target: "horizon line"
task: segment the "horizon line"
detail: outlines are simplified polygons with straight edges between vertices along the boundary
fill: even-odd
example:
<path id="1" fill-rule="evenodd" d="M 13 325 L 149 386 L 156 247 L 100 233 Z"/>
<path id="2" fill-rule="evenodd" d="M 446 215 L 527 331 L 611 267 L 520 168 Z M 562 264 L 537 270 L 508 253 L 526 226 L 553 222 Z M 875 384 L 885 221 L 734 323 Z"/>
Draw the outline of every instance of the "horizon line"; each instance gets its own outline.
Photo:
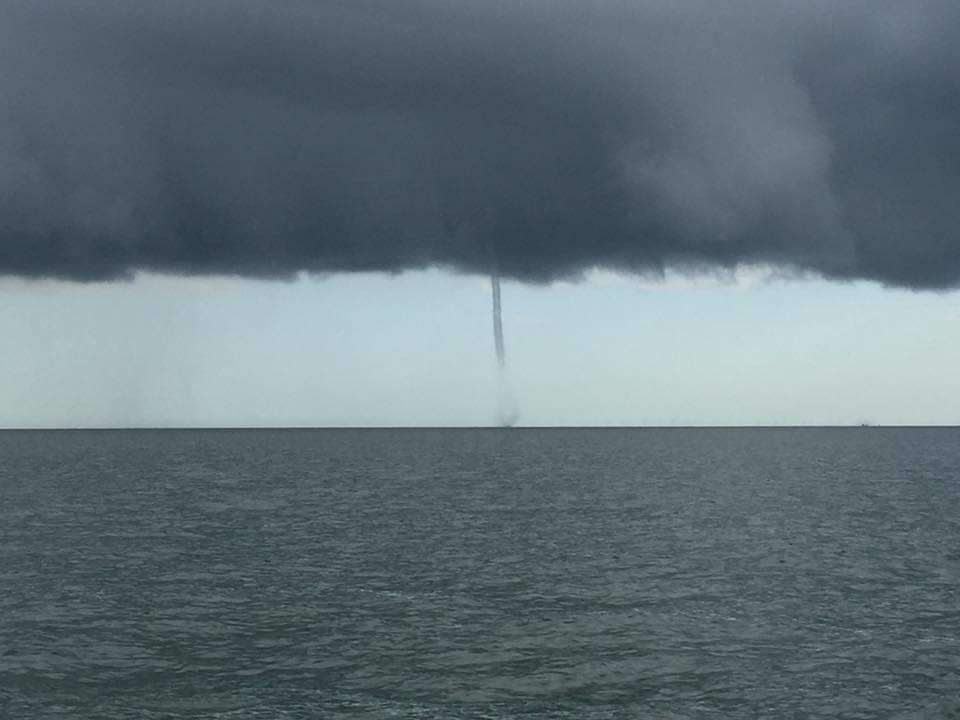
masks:
<path id="1" fill-rule="evenodd" d="M 671 425 L 525 425 L 508 427 L 493 425 L 385 425 L 381 426 L 367 425 L 275 425 L 197 426 L 49 426 L 0 427 L 0 432 L 70 432 L 99 431 L 103 432 L 122 431 L 144 432 L 157 431 L 282 431 L 286 430 L 331 431 L 377 431 L 390 430 L 394 431 L 441 430 L 485 430 L 498 431 L 521 430 L 600 430 L 609 429 L 632 430 L 763 429 L 837 429 L 841 428 L 862 429 L 894 429 L 959 428 L 960 424 L 892 424 L 870 423 L 848 423 L 844 424 L 735 424 Z"/>

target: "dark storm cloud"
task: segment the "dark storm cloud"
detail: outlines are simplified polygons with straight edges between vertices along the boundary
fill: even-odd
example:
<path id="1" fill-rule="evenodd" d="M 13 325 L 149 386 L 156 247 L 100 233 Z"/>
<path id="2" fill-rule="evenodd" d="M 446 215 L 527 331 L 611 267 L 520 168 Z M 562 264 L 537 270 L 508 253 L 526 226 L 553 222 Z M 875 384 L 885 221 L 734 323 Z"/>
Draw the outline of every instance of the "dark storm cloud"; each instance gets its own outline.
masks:
<path id="1" fill-rule="evenodd" d="M 539 281 L 574 275 L 592 266 L 654 273 L 668 266 L 706 269 L 761 262 L 838 279 L 867 278 L 916 288 L 956 287 L 960 278 L 960 6 L 953 0 L 811 2 L 686 0 L 75 0 L 0 0 L 0 274 L 94 280 L 122 277 L 138 271 L 283 277 L 302 271 L 392 271 L 436 265 Z"/>

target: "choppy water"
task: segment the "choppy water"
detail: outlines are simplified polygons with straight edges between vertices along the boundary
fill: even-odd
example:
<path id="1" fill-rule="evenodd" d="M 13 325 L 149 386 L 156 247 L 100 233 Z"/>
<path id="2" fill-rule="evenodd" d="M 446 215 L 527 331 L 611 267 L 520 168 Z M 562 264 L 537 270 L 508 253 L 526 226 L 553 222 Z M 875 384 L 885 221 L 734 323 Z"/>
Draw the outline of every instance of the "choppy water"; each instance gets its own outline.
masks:
<path id="1" fill-rule="evenodd" d="M 960 431 L 952 429 L 572 430 L 284 431 L 0 433 L 0 717 L 7 718 L 707 718 L 813 718 L 960 717 Z"/>

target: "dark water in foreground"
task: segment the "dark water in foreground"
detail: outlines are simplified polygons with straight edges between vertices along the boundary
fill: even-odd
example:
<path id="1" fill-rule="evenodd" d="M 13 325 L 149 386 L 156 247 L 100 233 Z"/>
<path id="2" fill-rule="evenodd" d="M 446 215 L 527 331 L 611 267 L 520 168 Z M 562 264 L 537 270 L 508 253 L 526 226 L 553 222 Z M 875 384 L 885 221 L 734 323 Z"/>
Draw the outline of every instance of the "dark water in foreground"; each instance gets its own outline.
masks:
<path id="1" fill-rule="evenodd" d="M 954 429 L 284 431 L 0 433 L 0 718 L 74 718 L 813 718 L 960 717 L 960 431 Z"/>

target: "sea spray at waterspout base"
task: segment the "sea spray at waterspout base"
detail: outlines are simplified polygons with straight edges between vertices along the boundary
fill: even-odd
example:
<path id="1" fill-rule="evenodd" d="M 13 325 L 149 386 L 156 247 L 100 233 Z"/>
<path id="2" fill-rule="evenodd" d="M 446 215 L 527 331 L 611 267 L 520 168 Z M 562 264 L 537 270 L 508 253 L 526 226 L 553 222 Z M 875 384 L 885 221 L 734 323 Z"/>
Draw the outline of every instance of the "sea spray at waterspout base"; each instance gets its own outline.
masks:
<path id="1" fill-rule="evenodd" d="M 499 277 L 495 272 L 491 277 L 493 320 L 493 325 L 498 377 L 497 406 L 498 424 L 503 427 L 511 427 L 517 421 L 519 414 L 507 376 L 505 348 L 502 323 L 501 286 Z"/>

